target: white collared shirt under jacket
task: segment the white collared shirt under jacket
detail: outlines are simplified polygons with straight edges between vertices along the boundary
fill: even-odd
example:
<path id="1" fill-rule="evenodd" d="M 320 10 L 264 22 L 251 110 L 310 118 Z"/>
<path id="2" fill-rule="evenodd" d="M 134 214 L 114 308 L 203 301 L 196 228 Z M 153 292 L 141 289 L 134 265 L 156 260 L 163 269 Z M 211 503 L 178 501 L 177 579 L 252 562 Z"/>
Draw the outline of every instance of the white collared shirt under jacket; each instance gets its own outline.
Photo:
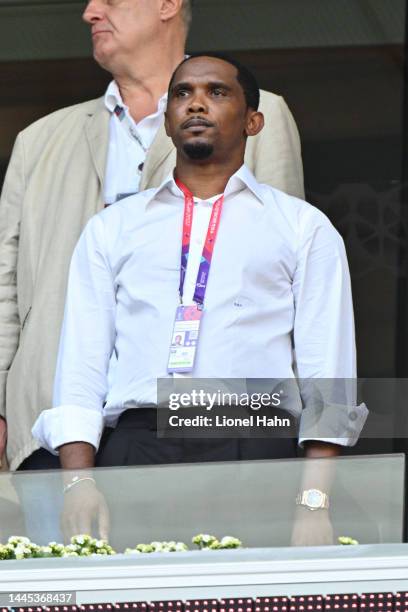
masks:
<path id="1" fill-rule="evenodd" d="M 146 159 L 147 152 L 151 145 L 162 123 L 167 103 L 167 92 L 159 99 L 156 112 L 143 118 L 137 124 L 130 115 L 129 109 L 123 102 L 119 89 L 115 81 L 111 81 L 107 89 L 104 98 L 105 106 L 111 114 L 109 126 L 109 141 L 104 186 L 104 194 L 105 202 L 108 206 L 125 197 L 138 192 L 143 165 Z M 114 110 L 118 106 L 123 109 L 126 119 L 122 122 Z"/>
<path id="2" fill-rule="evenodd" d="M 248 169 L 243 165 L 227 184 L 220 224 L 213 255 L 193 376 L 197 378 L 235 378 L 312 379 L 354 379 L 356 375 L 354 324 L 350 280 L 343 240 L 323 213 L 307 203 L 256 181 Z M 124 199 L 93 217 L 88 223 L 76 247 L 71 264 L 64 320 L 60 343 L 54 390 L 53 408 L 42 412 L 33 428 L 33 434 L 51 453 L 65 442 L 84 441 L 98 448 L 104 425 L 115 425 L 120 414 L 130 407 L 145 406 L 157 402 L 157 379 L 168 376 L 167 365 L 176 309 L 179 303 L 180 260 L 184 205 L 184 196 L 170 176 L 161 186 Z M 330 434 L 321 437 L 348 446 L 356 442 L 367 416 L 366 406 L 340 402 L 327 407 Z M 195 203 L 190 253 L 185 288 L 185 299 L 191 301 L 202 250 L 211 212 L 212 199 Z M 300 405 L 300 441 L 316 438 L 314 408 Z M 107 376 L 110 357 L 115 350 L 119 362 L 110 388 Z"/>

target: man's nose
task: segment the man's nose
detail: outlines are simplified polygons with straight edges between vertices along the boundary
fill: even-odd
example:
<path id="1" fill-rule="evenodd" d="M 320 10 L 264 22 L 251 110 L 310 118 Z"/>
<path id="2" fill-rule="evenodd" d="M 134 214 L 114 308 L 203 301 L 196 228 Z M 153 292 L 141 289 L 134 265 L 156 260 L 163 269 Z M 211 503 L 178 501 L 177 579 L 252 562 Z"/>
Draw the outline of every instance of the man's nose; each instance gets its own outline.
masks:
<path id="1" fill-rule="evenodd" d="M 90 0 L 87 4 L 82 16 L 83 20 L 87 23 L 91 25 L 103 18 L 104 8 L 104 2 L 101 0 Z"/>
<path id="2" fill-rule="evenodd" d="M 203 96 L 200 95 L 196 95 L 191 98 L 189 106 L 189 112 L 194 113 L 203 113 L 207 112 L 207 105 Z"/>

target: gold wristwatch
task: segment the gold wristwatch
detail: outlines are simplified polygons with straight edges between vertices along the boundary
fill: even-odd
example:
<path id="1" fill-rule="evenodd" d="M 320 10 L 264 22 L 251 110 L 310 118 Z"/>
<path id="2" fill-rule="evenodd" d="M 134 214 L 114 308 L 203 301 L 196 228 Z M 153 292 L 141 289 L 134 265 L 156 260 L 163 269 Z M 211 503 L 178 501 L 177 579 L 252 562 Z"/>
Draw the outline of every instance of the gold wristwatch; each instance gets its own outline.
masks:
<path id="1" fill-rule="evenodd" d="M 329 508 L 329 499 L 327 494 L 323 492 L 318 489 L 309 489 L 303 491 L 297 495 L 296 500 L 296 505 L 301 505 L 307 508 L 312 511 Z"/>

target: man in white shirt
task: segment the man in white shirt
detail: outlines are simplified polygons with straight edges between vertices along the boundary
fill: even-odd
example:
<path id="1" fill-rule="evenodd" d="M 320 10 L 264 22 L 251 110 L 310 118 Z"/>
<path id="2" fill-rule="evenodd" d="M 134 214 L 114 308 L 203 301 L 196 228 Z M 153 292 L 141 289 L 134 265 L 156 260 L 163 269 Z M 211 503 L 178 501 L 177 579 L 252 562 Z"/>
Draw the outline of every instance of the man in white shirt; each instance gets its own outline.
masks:
<path id="1" fill-rule="evenodd" d="M 112 74 L 113 79 L 104 97 L 59 110 L 39 120 L 18 135 L 2 192 L 0 208 L 0 395 L 0 459 L 3 453 L 6 418 L 8 425 L 7 456 L 11 469 L 43 469 L 58 466 L 54 458 L 46 455 L 31 436 L 31 428 L 40 410 L 51 406 L 52 390 L 69 263 L 74 247 L 87 220 L 107 204 L 113 204 L 125 196 L 150 187 L 157 187 L 175 165 L 175 148 L 165 133 L 163 121 L 169 79 L 174 69 L 184 57 L 186 37 L 191 19 L 191 0 L 89 0 L 83 16 L 91 31 L 95 61 Z M 246 162 L 259 180 L 299 196 L 303 195 L 303 178 L 299 138 L 294 121 L 283 99 L 275 94 L 262 91 L 261 104 L 266 116 L 266 128 L 247 149 Z"/>
<path id="2" fill-rule="evenodd" d="M 230 441 L 210 441 L 205 449 L 195 440 L 189 445 L 179 441 L 158 439 L 150 432 L 154 410 L 148 407 L 157 401 L 156 379 L 169 375 L 169 351 L 174 335 L 175 314 L 181 303 L 202 318 L 195 361 L 183 371 L 197 378 L 294 378 L 292 339 L 296 355 L 296 368 L 300 379 L 353 379 L 355 375 L 355 351 L 352 300 L 346 257 L 342 240 L 326 217 L 311 205 L 259 183 L 243 164 L 247 138 L 257 136 L 265 121 L 258 109 L 259 91 L 252 75 L 240 65 L 218 57 L 194 56 L 181 63 L 171 80 L 165 126 L 177 149 L 176 171 L 157 188 L 123 200 L 91 219 L 81 237 L 72 259 L 54 391 L 54 408 L 42 412 L 32 431 L 44 448 L 59 455 L 63 469 L 93 468 L 104 425 L 116 426 L 97 456 L 97 465 L 119 465 L 126 454 L 129 464 L 260 457 L 245 440 L 239 450 Z M 313 406 L 300 415 L 300 437 L 307 457 L 330 457 L 339 454 L 339 444 L 354 445 L 366 418 L 365 406 L 339 405 L 330 407 L 329 441 L 312 439 Z M 75 477 L 67 485 L 66 514 L 72 526 L 84 510 L 101 515 L 101 500 L 91 479 Z M 114 350 L 119 360 L 112 385 L 108 384 L 108 364 Z M 125 432 L 128 419 L 146 433 L 145 440 Z M 270 439 L 262 447 L 263 457 L 282 456 Z M 313 475 L 307 474 L 304 486 L 312 484 Z"/>

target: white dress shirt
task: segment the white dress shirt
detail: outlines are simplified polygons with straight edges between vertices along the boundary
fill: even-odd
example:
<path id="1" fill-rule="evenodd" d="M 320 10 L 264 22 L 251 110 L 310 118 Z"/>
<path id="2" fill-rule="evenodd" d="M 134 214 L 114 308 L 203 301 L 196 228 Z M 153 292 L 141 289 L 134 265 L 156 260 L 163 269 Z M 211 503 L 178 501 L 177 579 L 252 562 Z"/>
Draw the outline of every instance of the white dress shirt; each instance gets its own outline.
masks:
<path id="1" fill-rule="evenodd" d="M 109 129 L 109 139 L 108 152 L 105 176 L 104 190 L 105 204 L 112 204 L 126 196 L 137 193 L 139 188 L 142 166 L 145 161 L 148 150 L 152 143 L 163 120 L 167 102 L 167 93 L 159 99 L 157 111 L 136 123 L 130 115 L 128 107 L 124 104 L 118 86 L 114 80 L 109 85 L 105 94 L 105 105 L 111 114 Z M 114 111 L 117 105 L 124 109 L 125 120 L 121 121 Z"/>
<path id="2" fill-rule="evenodd" d="M 354 327 L 350 281 L 343 241 L 324 214 L 313 206 L 258 182 L 244 165 L 228 182 L 209 278 L 193 375 L 197 378 L 267 378 L 292 379 L 296 374 L 303 379 L 353 379 L 356 375 Z M 55 378 L 53 408 L 42 412 L 33 428 L 33 435 L 51 452 L 64 443 L 82 441 L 98 446 L 104 425 L 114 425 L 122 412 L 131 407 L 157 403 L 157 378 L 165 377 L 176 309 L 179 303 L 178 293 L 184 196 L 170 176 L 161 186 L 125 199 L 106 209 L 89 221 L 74 252 L 71 264 L 66 306 Z M 349 445 L 356 442 L 367 415 L 366 407 L 338 403 L 330 411 L 330 440 Z M 184 297 L 191 300 L 211 210 L 211 202 L 196 202 Z M 300 439 L 310 439 L 314 416 L 301 408 Z M 112 386 L 108 386 L 107 373 L 111 352 L 116 351 L 118 362 Z M 296 353 L 296 364 L 293 360 L 292 342 Z"/>

